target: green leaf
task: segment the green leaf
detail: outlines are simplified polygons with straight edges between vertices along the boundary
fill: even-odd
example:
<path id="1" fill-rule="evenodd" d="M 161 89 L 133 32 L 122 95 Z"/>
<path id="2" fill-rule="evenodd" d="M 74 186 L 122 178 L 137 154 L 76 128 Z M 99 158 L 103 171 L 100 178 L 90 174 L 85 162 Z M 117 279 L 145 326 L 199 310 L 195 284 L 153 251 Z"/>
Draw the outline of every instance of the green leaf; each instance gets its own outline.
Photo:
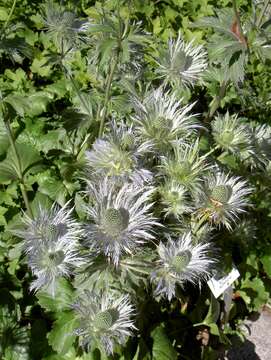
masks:
<path id="1" fill-rule="evenodd" d="M 6 152 L 6 151 L 9 146 L 9 140 L 7 135 L 6 130 L 4 123 L 2 119 L 0 119 L 0 156 Z"/>
<path id="2" fill-rule="evenodd" d="M 38 151 L 30 145 L 28 144 L 20 143 L 16 143 L 17 152 L 18 152 L 20 158 L 21 164 L 21 166 L 23 174 L 29 173 L 33 173 L 33 168 L 38 165 L 40 166 L 41 157 L 40 156 Z"/>
<path id="3" fill-rule="evenodd" d="M 248 276 L 246 279 L 242 281 L 241 290 L 247 294 L 251 301 L 250 305 L 251 309 L 255 310 L 259 310 L 259 309 L 262 305 L 266 303 L 269 298 L 269 293 L 265 290 L 265 286 L 263 282 L 260 278 L 255 278 L 251 280 L 250 280 Z"/>
<path id="4" fill-rule="evenodd" d="M 260 258 L 260 260 L 263 265 L 264 269 L 268 276 L 269 277 L 271 278 L 271 255 L 270 250 L 266 249 L 265 254 L 265 255 Z"/>
<path id="5" fill-rule="evenodd" d="M 56 129 L 58 130 L 54 130 L 50 131 L 46 134 L 40 137 L 40 141 L 38 145 L 39 149 L 45 153 L 46 155 L 50 150 L 55 149 L 63 149 L 63 144 L 66 139 L 66 131 L 63 129 Z"/>
<path id="6" fill-rule="evenodd" d="M 157 326 L 151 333 L 151 335 L 153 339 L 153 347 L 152 351 L 153 357 L 154 360 L 172 360 L 177 359 L 177 352 L 174 348 L 171 342 L 167 336 L 165 329 L 161 326 Z"/>
<path id="7" fill-rule="evenodd" d="M 0 21 L 6 21 L 8 17 L 9 14 L 8 13 L 7 8 L 1 6 L 0 9 Z"/>
<path id="8" fill-rule="evenodd" d="M 47 106 L 47 105 L 53 97 L 53 95 L 44 91 L 39 91 L 41 92 L 36 92 L 28 97 L 28 100 L 29 106 L 27 110 L 27 114 L 30 116 L 35 116 L 39 115 L 44 112 L 46 112 Z"/>
<path id="9" fill-rule="evenodd" d="M 11 180 L 15 180 L 18 179 L 18 175 L 16 169 L 16 168 L 13 164 L 9 159 L 6 159 L 0 163 L 0 182 L 1 184 L 5 184 L 11 181 Z"/>
<path id="10" fill-rule="evenodd" d="M 24 96 L 14 94 L 10 94 L 4 98 L 4 102 L 5 102 L 12 106 L 12 107 L 20 116 L 24 116 L 25 112 L 29 109 L 29 104 L 27 100 Z"/>
<path id="11" fill-rule="evenodd" d="M 49 196 L 53 201 L 57 201 L 62 207 L 65 203 L 65 197 L 67 193 L 67 190 L 62 181 L 61 181 L 55 177 L 52 171 L 48 170 L 46 171 L 41 173 L 36 176 L 36 178 L 39 184 L 39 191 L 44 194 Z"/>
<path id="12" fill-rule="evenodd" d="M 30 69 L 32 72 L 37 74 L 41 76 L 42 77 L 47 77 L 49 76 L 51 71 L 51 67 L 47 65 L 46 66 L 47 61 L 46 57 L 42 57 L 41 59 L 37 59 L 37 58 L 34 59 L 32 64 L 30 68 Z"/>
<path id="13" fill-rule="evenodd" d="M 20 159 L 20 166 L 19 166 L 16 155 L 10 146 L 6 159 L 0 163 L 0 183 L 7 183 L 12 180 L 20 179 L 20 170 L 24 176 L 25 174 L 34 172 L 33 168 L 40 164 L 41 156 L 40 158 L 39 154 L 31 145 L 27 144 L 15 143 L 17 153 Z"/>
<path id="14" fill-rule="evenodd" d="M 6 225 L 6 220 L 4 216 L 4 215 L 8 210 L 7 208 L 0 206 L 0 226 L 2 225 Z"/>
<path id="15" fill-rule="evenodd" d="M 56 313 L 68 310 L 70 309 L 70 305 L 73 301 L 73 291 L 72 287 L 69 282 L 65 279 L 64 278 L 60 278 L 57 285 L 56 289 L 56 293 L 54 298 L 48 294 L 49 293 L 43 291 L 39 291 L 36 296 L 37 296 L 39 304 L 44 308 L 49 311 L 55 312 Z"/>
<path id="16" fill-rule="evenodd" d="M 49 343 L 55 351 L 62 355 L 67 353 L 70 349 L 74 342 L 76 337 L 73 333 L 77 325 L 77 321 L 74 316 L 73 312 L 63 312 L 58 314 L 58 319 L 54 322 L 53 327 L 51 331 L 47 336 Z"/>
<path id="17" fill-rule="evenodd" d="M 210 305 L 208 311 L 208 312 L 203 322 L 203 324 L 210 326 L 212 324 L 216 323 L 219 317 L 220 311 L 220 304 L 218 300 L 214 297 L 212 293 L 211 294 L 211 298 Z"/>

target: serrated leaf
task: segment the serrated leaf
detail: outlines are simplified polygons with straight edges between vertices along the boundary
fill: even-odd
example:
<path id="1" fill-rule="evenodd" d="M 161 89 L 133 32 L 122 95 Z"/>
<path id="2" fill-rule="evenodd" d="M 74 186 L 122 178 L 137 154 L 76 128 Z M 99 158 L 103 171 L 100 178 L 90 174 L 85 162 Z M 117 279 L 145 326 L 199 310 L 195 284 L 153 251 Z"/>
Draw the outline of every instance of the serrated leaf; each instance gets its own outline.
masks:
<path id="1" fill-rule="evenodd" d="M 31 71 L 41 76 L 42 77 L 47 77 L 49 76 L 51 71 L 51 67 L 47 65 L 46 66 L 47 61 L 46 57 L 42 57 L 41 59 L 35 58 L 30 68 Z"/>
<path id="2" fill-rule="evenodd" d="M 24 175 L 25 174 L 29 172 L 33 173 L 33 167 L 37 165 L 40 165 L 41 158 L 38 151 L 34 149 L 31 145 L 27 144 L 20 143 L 16 143 L 17 152 L 18 152 L 20 158 L 22 171 Z"/>
<path id="3" fill-rule="evenodd" d="M 152 350 L 153 358 L 155 360 L 172 360 L 177 359 L 178 355 L 167 335 L 165 330 L 162 326 L 158 326 L 151 332 L 151 336 L 153 340 L 153 346 Z"/>
<path id="4" fill-rule="evenodd" d="M 38 144 L 38 148 L 46 154 L 51 150 L 56 149 L 63 149 L 63 144 L 66 138 L 66 131 L 63 129 L 59 129 L 50 131 L 46 134 L 41 136 Z"/>
<path id="5" fill-rule="evenodd" d="M 73 301 L 73 291 L 72 287 L 69 282 L 65 279 L 61 277 L 58 281 L 56 288 L 56 293 L 54 299 L 51 295 L 46 292 L 42 291 L 37 292 L 36 296 L 37 296 L 39 304 L 44 308 L 49 311 L 55 312 L 56 313 L 65 311 L 70 309 L 71 304 Z"/>
<path id="6" fill-rule="evenodd" d="M 47 335 L 48 341 L 52 348 L 56 351 L 61 355 L 66 354 L 70 349 L 74 342 L 76 337 L 73 333 L 77 326 L 77 321 L 74 316 L 73 312 L 63 312 L 58 314 L 58 319 L 54 322 L 53 327 L 49 334 Z"/>
<path id="7" fill-rule="evenodd" d="M 46 111 L 47 105 L 53 97 L 53 95 L 49 93 L 41 91 L 30 95 L 28 98 L 28 102 L 30 106 L 28 108 L 26 112 L 29 116 L 36 116 Z"/>
<path id="8" fill-rule="evenodd" d="M 27 144 L 15 143 L 17 153 L 20 159 L 20 165 L 18 164 L 17 157 L 12 148 L 10 146 L 7 156 L 5 160 L 0 163 L 0 183 L 6 183 L 12 180 L 20 179 L 20 171 L 24 176 L 28 173 L 33 173 L 36 166 L 41 164 L 40 163 L 41 158 L 38 152 L 31 146 Z"/>
<path id="9" fill-rule="evenodd" d="M 4 123 L 2 119 L 0 119 L 0 155 L 4 154 L 5 153 L 9 146 L 9 140 L 7 135 L 6 130 Z"/>
<path id="10" fill-rule="evenodd" d="M 14 94 L 10 94 L 4 98 L 4 102 L 5 102 L 12 106 L 12 107 L 20 116 L 24 116 L 25 112 L 28 110 L 29 106 L 29 104 L 26 98 L 20 95 Z"/>
<path id="11" fill-rule="evenodd" d="M 63 182 L 56 178 L 50 170 L 38 174 L 36 178 L 39 184 L 39 191 L 44 194 L 49 196 L 53 201 L 57 201 L 62 207 L 65 203 L 65 197 L 67 193 L 67 190 L 63 183 Z"/>
<path id="12" fill-rule="evenodd" d="M 271 256 L 270 249 L 265 255 L 260 258 L 260 260 L 263 265 L 265 271 L 270 278 L 271 278 Z"/>
<path id="13" fill-rule="evenodd" d="M 10 182 L 11 180 L 15 180 L 18 179 L 18 175 L 16 169 L 10 161 L 9 159 L 6 159 L 0 163 L 0 183 L 3 184 Z"/>

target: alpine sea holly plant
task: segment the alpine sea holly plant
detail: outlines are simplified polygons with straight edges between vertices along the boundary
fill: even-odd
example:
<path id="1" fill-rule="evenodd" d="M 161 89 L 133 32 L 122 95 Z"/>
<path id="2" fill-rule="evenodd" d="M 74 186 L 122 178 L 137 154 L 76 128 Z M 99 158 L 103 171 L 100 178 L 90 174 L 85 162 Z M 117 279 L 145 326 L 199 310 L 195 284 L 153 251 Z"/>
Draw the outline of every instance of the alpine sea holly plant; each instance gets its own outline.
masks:
<path id="1" fill-rule="evenodd" d="M 256 240 L 262 233 L 256 221 L 261 217 L 268 223 L 267 202 L 271 200 L 267 193 L 271 159 L 271 127 L 243 111 L 251 84 L 250 65 L 257 60 L 264 66 L 269 55 L 270 37 L 269 1 L 255 3 L 249 15 L 234 0 L 232 7 L 212 13 L 191 25 L 196 37 L 187 36 L 187 30 L 172 25 L 165 38 L 156 35 L 157 17 L 149 24 L 149 12 L 155 17 L 150 1 L 143 9 L 139 1 L 83 1 L 75 7 L 72 2 L 43 2 L 29 20 L 33 30 L 16 26 L 20 1 L 13 0 L 9 11 L 0 6 L 0 52 L 3 66 L 12 66 L 16 76 L 8 68 L 3 75 L 0 103 L 0 230 L 5 229 L 0 238 L 0 282 L 2 286 L 0 304 L 0 357 L 4 359 L 116 359 L 217 359 L 221 349 L 229 347 L 234 336 L 242 337 L 240 320 L 248 311 L 255 310 L 268 299 L 268 279 L 271 275 L 267 245 Z M 220 269 L 225 276 L 234 266 L 239 269 L 240 278 L 227 293 L 216 300 L 206 282 Z M 231 106 L 229 99 L 234 91 L 240 101 Z M 198 29 L 209 28 L 199 42 Z M 166 14 L 173 14 L 176 4 L 168 7 Z M 12 25 L 19 35 L 12 36 Z M 21 37 L 27 40 L 23 48 Z"/>

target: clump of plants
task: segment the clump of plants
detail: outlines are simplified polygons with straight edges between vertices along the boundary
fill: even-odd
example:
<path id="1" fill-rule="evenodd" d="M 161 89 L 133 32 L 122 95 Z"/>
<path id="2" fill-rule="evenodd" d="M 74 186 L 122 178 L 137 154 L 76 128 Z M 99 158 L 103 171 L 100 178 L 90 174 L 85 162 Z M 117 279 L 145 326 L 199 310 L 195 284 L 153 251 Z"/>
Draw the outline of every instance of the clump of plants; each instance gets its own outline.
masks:
<path id="1" fill-rule="evenodd" d="M 269 5 L 265 2 L 254 7 L 254 18 L 242 15 L 236 4 L 190 25 L 192 29 L 206 28 L 207 41 L 187 40 L 182 29 L 172 29 L 166 42 L 148 29 L 147 16 L 139 16 L 139 2 L 106 2 L 79 6 L 74 9 L 51 2 L 44 4 L 30 18 L 34 31 L 30 34 L 24 29 L 13 38 L 10 31 L 16 4 L 15 0 L 2 24 L 1 47 L 2 61 L 16 69 L 16 79 L 6 70 L 2 83 L 0 135 L 0 181 L 4 198 L 0 204 L 0 223 L 5 231 L 1 236 L 3 300 L 0 306 L 4 320 L 0 326 L 0 353 L 3 359 L 131 359 L 215 359 L 232 344 L 234 337 L 242 338 L 241 318 L 268 300 L 270 267 L 265 249 L 268 240 L 259 245 L 257 215 L 263 206 L 264 194 L 268 190 L 267 177 L 270 171 L 271 127 L 242 114 L 252 79 L 246 79 L 247 69 L 257 58 L 264 66 L 268 60 L 270 29 L 265 12 Z M 219 271 L 226 276 L 236 265 L 241 277 L 216 300 L 206 282 Z M 228 98 L 240 94 L 240 103 L 232 107 Z M 31 74 L 27 76 L 24 70 L 31 62 Z"/>

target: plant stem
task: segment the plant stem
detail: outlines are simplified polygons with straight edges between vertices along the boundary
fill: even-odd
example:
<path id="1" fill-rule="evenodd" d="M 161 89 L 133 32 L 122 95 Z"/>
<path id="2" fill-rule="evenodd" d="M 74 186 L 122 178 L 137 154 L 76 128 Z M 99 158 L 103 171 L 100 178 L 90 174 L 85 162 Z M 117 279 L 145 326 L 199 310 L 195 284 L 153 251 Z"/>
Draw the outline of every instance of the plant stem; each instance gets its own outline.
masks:
<path id="1" fill-rule="evenodd" d="M 7 133 L 11 147 L 15 156 L 17 164 L 16 163 L 17 173 L 20 183 L 20 188 L 24 201 L 26 209 L 30 216 L 31 217 L 33 217 L 33 213 L 30 204 L 28 197 L 23 174 L 21 163 L 21 161 L 16 147 L 15 142 L 10 126 L 9 121 L 4 121 L 6 127 Z"/>
<path id="2" fill-rule="evenodd" d="M 98 136 L 101 137 L 103 133 L 105 120 L 107 113 L 107 109 L 108 103 L 110 99 L 110 92 L 113 78 L 114 74 L 117 64 L 118 60 L 118 56 L 117 55 L 111 67 L 110 72 L 106 81 L 105 97 L 103 109 L 102 107 L 102 114 L 100 118 L 100 124 Z"/>
<path id="3" fill-rule="evenodd" d="M 261 24 L 262 22 L 262 20 L 267 9 L 269 5 L 270 1 L 271 0 L 265 0 L 265 2 L 262 9 L 258 19 L 257 18 L 256 26 L 259 27 L 263 24 Z"/>
<path id="4" fill-rule="evenodd" d="M 240 34 L 243 37 L 244 36 L 242 28 L 239 14 L 236 1 L 237 0 L 233 0 L 233 7 L 235 15 L 238 28 L 239 28 Z"/>
<path id="5" fill-rule="evenodd" d="M 6 28 L 10 20 L 15 8 L 17 0 L 14 0 L 10 11 L 8 16 L 3 26 L 2 31 L 3 31 L 3 33 Z"/>
<path id="6" fill-rule="evenodd" d="M 88 111 L 88 107 L 86 103 L 84 98 L 83 98 L 77 85 L 76 82 L 73 77 L 69 72 L 67 68 L 63 65 L 64 72 L 67 76 L 67 77 L 71 82 L 76 93 L 82 104 L 84 105 L 86 111 L 87 109 Z M 90 117 L 90 114 L 89 115 Z"/>
<path id="7" fill-rule="evenodd" d="M 215 97 L 213 104 L 211 106 L 206 118 L 205 117 L 205 122 L 207 122 L 211 119 L 218 108 L 219 108 L 221 101 L 225 95 L 227 86 L 228 85 L 228 81 L 223 80 L 219 90 L 219 94 Z"/>

